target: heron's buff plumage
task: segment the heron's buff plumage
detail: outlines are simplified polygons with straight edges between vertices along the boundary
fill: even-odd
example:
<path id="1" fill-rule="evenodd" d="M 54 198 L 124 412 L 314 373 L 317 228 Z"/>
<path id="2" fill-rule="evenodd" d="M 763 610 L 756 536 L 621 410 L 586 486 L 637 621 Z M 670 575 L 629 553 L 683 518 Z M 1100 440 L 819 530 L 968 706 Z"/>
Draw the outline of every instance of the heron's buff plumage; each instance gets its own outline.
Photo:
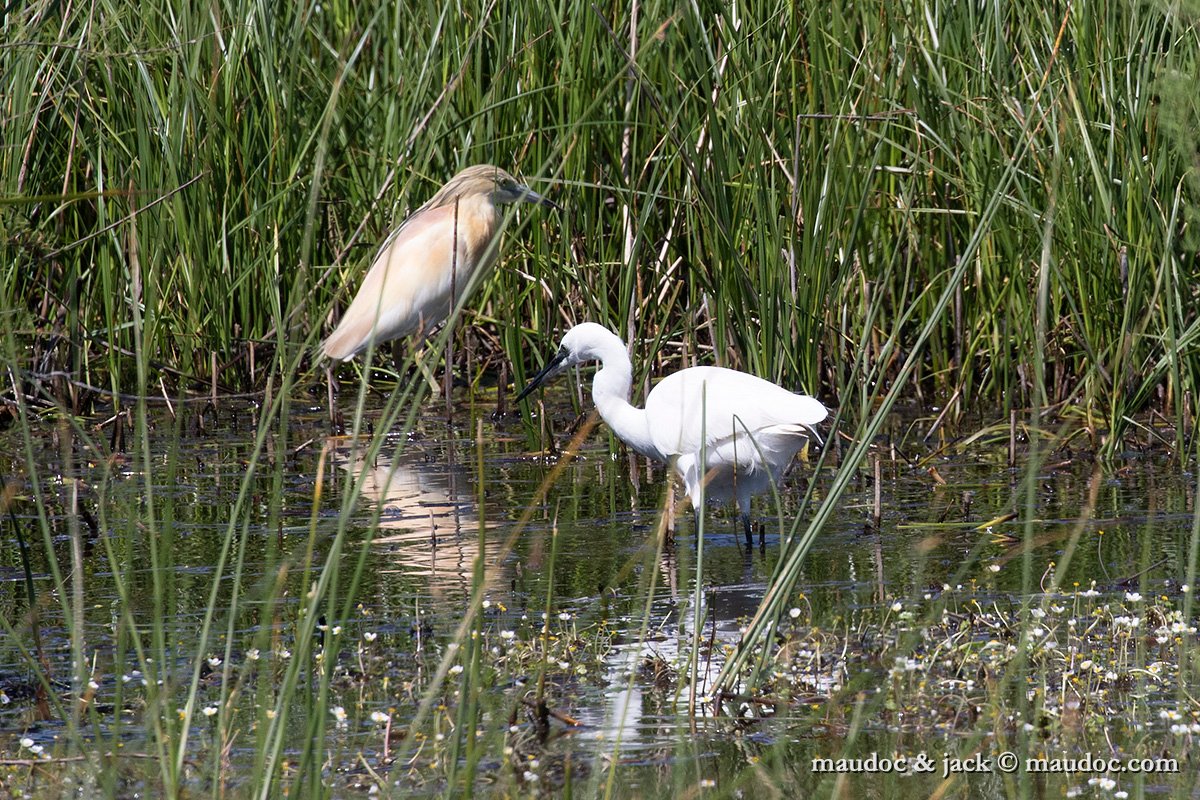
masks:
<path id="1" fill-rule="evenodd" d="M 465 168 L 446 183 L 432 198 L 406 219 L 382 245 L 350 306 L 346 309 L 336 330 L 322 343 L 323 354 L 330 359 L 346 360 L 378 343 L 415 333 L 427 333 L 445 318 L 474 282 L 494 265 L 498 249 L 493 243 L 502 217 L 497 203 L 525 200 L 553 205 L 517 182 L 508 172 L 488 164 Z"/>

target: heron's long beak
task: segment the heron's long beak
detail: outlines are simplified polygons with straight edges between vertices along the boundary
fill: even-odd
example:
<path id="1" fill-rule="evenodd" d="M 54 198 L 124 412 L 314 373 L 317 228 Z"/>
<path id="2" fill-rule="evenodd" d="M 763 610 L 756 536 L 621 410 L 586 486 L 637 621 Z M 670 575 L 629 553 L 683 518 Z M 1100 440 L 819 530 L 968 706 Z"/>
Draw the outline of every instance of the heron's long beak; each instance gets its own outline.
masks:
<path id="1" fill-rule="evenodd" d="M 517 396 L 515 402 L 520 402 L 524 399 L 549 378 L 556 374 L 568 355 L 566 349 L 560 349 L 553 359 L 538 373 L 534 376 L 523 390 Z"/>
<path id="2" fill-rule="evenodd" d="M 549 207 L 559 211 L 563 211 L 563 207 L 525 186 L 521 184 L 518 189 L 522 194 L 520 201 Z"/>

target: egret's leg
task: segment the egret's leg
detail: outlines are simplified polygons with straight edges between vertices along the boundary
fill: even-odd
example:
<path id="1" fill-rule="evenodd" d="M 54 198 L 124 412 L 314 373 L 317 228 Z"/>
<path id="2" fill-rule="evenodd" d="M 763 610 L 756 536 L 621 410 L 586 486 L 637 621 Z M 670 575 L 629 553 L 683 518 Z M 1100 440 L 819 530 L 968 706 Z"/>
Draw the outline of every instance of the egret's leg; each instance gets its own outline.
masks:
<path id="1" fill-rule="evenodd" d="M 746 544 L 748 549 L 752 547 L 753 542 L 751 518 L 747 511 L 744 511 L 739 515 L 743 525 Z M 765 542 L 760 538 L 760 544 L 764 544 Z"/>

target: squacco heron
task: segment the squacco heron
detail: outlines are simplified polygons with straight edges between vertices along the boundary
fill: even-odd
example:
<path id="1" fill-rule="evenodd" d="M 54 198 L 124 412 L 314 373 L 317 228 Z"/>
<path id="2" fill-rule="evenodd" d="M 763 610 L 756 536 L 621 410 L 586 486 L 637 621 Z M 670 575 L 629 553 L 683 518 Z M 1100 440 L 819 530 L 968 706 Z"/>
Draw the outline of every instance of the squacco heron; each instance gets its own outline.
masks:
<path id="1" fill-rule="evenodd" d="M 672 465 L 684 484 L 694 507 L 699 510 L 702 488 L 704 500 L 719 501 L 737 499 L 747 543 L 751 545 L 750 506 L 752 496 L 770 489 L 809 439 L 820 440 L 813 427 L 827 417 L 827 409 L 815 398 L 797 394 L 768 381 L 744 372 L 709 366 L 688 367 L 666 377 L 647 395 L 644 410 L 631 406 L 632 365 L 625 346 L 619 337 L 599 324 L 585 322 L 568 330 L 557 353 L 517 397 L 518 403 L 544 382 L 577 363 L 598 360 L 602 366 L 593 379 L 592 396 L 599 413 L 616 435 L 639 454 Z"/>
<path id="2" fill-rule="evenodd" d="M 464 292 L 470 288 L 477 273 L 484 274 L 494 263 L 498 249 L 493 243 L 501 220 L 501 204 L 525 202 L 560 208 L 521 183 L 504 170 L 487 164 L 468 167 L 452 177 L 427 203 L 407 218 L 380 248 L 357 293 L 334 332 L 322 343 L 324 357 L 346 361 L 371 346 L 418 332 L 426 333 L 447 317 Z"/>

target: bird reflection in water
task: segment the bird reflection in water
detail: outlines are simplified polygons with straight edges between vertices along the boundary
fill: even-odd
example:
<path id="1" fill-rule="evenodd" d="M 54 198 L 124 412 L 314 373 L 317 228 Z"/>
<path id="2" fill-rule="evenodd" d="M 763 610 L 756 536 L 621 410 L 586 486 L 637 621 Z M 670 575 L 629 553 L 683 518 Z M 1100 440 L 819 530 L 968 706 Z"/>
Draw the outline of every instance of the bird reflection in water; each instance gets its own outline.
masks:
<path id="1" fill-rule="evenodd" d="M 475 559 L 480 550 L 480 518 L 477 511 L 474 483 L 466 473 L 447 459 L 430 461 L 420 452 L 404 452 L 391 457 L 381 453 L 367 463 L 368 445 L 364 441 L 357 447 L 343 445 L 334 450 L 334 461 L 341 469 L 353 472 L 362 497 L 379 510 L 378 525 L 371 547 L 387 553 L 394 572 L 427 580 L 432 595 L 467 594 L 471 591 Z M 484 540 L 485 589 L 495 588 L 504 581 L 503 564 L 495 564 L 503 543 Z M 387 565 L 378 564 L 375 571 L 389 572 Z M 482 523 L 485 529 L 498 527 L 484 519 Z"/>

